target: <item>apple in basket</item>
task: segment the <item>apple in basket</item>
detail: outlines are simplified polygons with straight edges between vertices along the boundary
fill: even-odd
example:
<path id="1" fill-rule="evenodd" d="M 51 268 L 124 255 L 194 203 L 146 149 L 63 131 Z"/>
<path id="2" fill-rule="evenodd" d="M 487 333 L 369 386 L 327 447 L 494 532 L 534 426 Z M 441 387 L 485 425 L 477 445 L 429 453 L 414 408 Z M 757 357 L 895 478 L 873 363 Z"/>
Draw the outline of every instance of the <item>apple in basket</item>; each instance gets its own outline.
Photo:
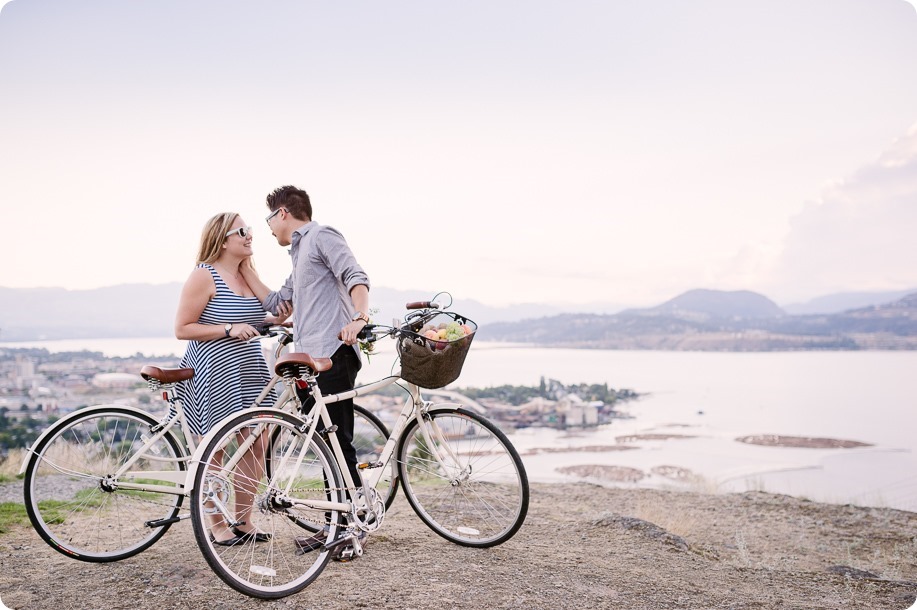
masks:
<path id="1" fill-rule="evenodd" d="M 435 327 L 431 324 L 427 324 L 421 329 L 420 334 L 429 340 L 428 345 L 434 350 L 441 350 L 445 348 L 449 342 L 458 340 L 472 333 L 473 332 L 470 326 L 457 323 L 458 322 L 451 322 L 449 323 L 442 323 Z"/>

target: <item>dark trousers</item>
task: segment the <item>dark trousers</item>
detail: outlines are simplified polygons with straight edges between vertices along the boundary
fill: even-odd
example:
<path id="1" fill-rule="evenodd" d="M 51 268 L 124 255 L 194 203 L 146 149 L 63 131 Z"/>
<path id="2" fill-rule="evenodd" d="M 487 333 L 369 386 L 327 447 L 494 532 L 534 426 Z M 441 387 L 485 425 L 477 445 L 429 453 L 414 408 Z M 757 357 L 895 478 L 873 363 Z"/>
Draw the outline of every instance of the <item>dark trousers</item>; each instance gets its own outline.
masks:
<path id="1" fill-rule="evenodd" d="M 318 387 L 324 395 L 352 390 L 362 364 L 353 346 L 341 345 L 331 357 L 333 364 L 332 368 L 318 375 Z M 354 423 L 353 399 L 328 404 L 327 407 L 332 423 L 338 427 L 336 433 L 349 470 L 356 486 L 362 486 L 362 479 L 356 467 L 357 461 L 356 451 L 353 445 Z M 297 388 L 297 392 L 304 406 L 306 413 L 310 412 L 314 404 L 314 398 L 304 389 Z"/>

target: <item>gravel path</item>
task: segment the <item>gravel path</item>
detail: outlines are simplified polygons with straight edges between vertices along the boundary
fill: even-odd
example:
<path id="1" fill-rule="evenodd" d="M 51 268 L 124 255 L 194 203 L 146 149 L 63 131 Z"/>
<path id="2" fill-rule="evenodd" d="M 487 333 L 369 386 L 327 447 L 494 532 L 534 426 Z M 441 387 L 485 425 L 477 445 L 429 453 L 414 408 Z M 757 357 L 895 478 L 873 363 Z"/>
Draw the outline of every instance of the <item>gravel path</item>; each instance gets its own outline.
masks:
<path id="1" fill-rule="evenodd" d="M 396 501 L 381 531 L 371 537 L 365 557 L 349 564 L 332 564 L 311 587 L 293 597 L 270 602 L 247 598 L 228 588 L 212 574 L 197 548 L 188 522 L 176 524 L 158 544 L 136 557 L 112 564 L 90 564 L 69 559 L 50 548 L 27 526 L 14 526 L 0 537 L 0 599 L 11 610 L 161 609 L 394 608 L 449 610 L 463 608 L 638 609 L 832 609 L 841 608 L 901 610 L 911 607 L 917 597 L 917 513 L 815 503 L 791 497 L 762 493 L 708 495 L 699 493 L 605 488 L 583 484 L 533 485 L 529 518 L 515 537 L 499 547 L 481 550 L 454 546 L 425 528 L 402 497 Z M 0 489 L 0 498 L 8 498 L 9 489 Z"/>

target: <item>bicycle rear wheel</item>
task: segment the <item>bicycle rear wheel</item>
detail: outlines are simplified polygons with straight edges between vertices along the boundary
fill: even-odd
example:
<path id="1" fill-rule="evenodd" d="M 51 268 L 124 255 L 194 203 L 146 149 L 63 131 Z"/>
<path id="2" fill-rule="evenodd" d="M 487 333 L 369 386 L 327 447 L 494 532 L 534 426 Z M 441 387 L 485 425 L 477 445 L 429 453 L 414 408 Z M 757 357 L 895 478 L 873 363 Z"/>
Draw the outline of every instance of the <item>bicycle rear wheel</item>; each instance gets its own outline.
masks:
<path id="1" fill-rule="evenodd" d="M 529 502 L 529 490 L 527 476 L 520 457 L 505 435 L 489 420 L 457 405 L 434 405 L 425 416 L 423 428 L 413 419 L 407 426 L 400 440 L 397 451 L 401 480 L 405 495 L 417 515 L 436 533 L 457 544 L 472 547 L 489 547 L 502 543 L 514 535 L 524 522 Z"/>
<path id="2" fill-rule="evenodd" d="M 111 476 L 139 451 L 157 420 L 142 411 L 114 406 L 89 407 L 58 422 L 34 447 L 25 471 L 24 498 L 28 517 L 39 535 L 53 548 L 69 557 L 88 562 L 110 562 L 133 556 L 150 547 L 165 533 L 171 522 L 150 528 L 146 523 L 172 519 L 177 515 L 183 499 L 183 484 L 186 453 L 183 445 L 169 432 L 155 443 L 120 480 Z M 122 483 L 146 483 L 175 488 L 174 493 L 126 489 L 118 485 Z"/>
<path id="3" fill-rule="evenodd" d="M 304 539 L 323 528 L 323 544 L 332 541 L 338 533 L 340 512 L 308 508 L 296 500 L 321 500 L 344 501 L 342 475 L 325 441 L 317 437 L 307 442 L 303 420 L 291 414 L 273 409 L 249 409 L 225 421 L 213 435 L 204 450 L 195 476 L 191 499 L 192 522 L 196 539 L 208 564 L 224 582 L 241 593 L 263 599 L 276 599 L 298 592 L 317 578 L 330 559 L 330 552 L 321 547 L 314 550 L 304 550 Z M 249 538 L 233 546 L 221 546 L 211 537 L 210 528 L 221 523 L 231 526 L 241 520 L 246 521 L 244 531 L 254 530 L 267 535 L 261 540 Z M 230 470 L 229 462 L 237 458 L 240 446 L 253 432 L 260 435 L 249 453 L 260 461 L 260 466 L 246 473 L 240 464 Z M 268 478 L 264 454 L 269 454 L 272 473 Z"/>

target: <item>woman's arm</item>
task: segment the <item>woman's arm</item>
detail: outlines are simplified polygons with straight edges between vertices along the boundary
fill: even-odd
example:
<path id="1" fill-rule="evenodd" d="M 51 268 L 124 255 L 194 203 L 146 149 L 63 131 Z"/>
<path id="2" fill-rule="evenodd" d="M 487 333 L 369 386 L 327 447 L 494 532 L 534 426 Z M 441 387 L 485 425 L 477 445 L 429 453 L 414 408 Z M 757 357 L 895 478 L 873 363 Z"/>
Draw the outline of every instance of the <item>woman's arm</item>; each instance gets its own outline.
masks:
<path id="1" fill-rule="evenodd" d="M 251 256 L 238 265 L 240 272 L 254 294 L 262 304 L 267 312 L 275 314 L 280 323 L 292 314 L 292 303 L 288 300 L 283 300 L 280 293 L 272 291 L 260 278 L 253 265 Z M 292 296 L 292 274 L 284 286 L 289 288 L 288 292 Z"/>
<path id="2" fill-rule="evenodd" d="M 177 339 L 203 341 L 217 339 L 225 336 L 224 326 L 216 325 L 205 325 L 198 322 L 203 311 L 208 303 L 216 294 L 216 288 L 212 277 L 207 269 L 200 267 L 194 269 L 183 286 L 175 319 L 175 335 Z"/>

